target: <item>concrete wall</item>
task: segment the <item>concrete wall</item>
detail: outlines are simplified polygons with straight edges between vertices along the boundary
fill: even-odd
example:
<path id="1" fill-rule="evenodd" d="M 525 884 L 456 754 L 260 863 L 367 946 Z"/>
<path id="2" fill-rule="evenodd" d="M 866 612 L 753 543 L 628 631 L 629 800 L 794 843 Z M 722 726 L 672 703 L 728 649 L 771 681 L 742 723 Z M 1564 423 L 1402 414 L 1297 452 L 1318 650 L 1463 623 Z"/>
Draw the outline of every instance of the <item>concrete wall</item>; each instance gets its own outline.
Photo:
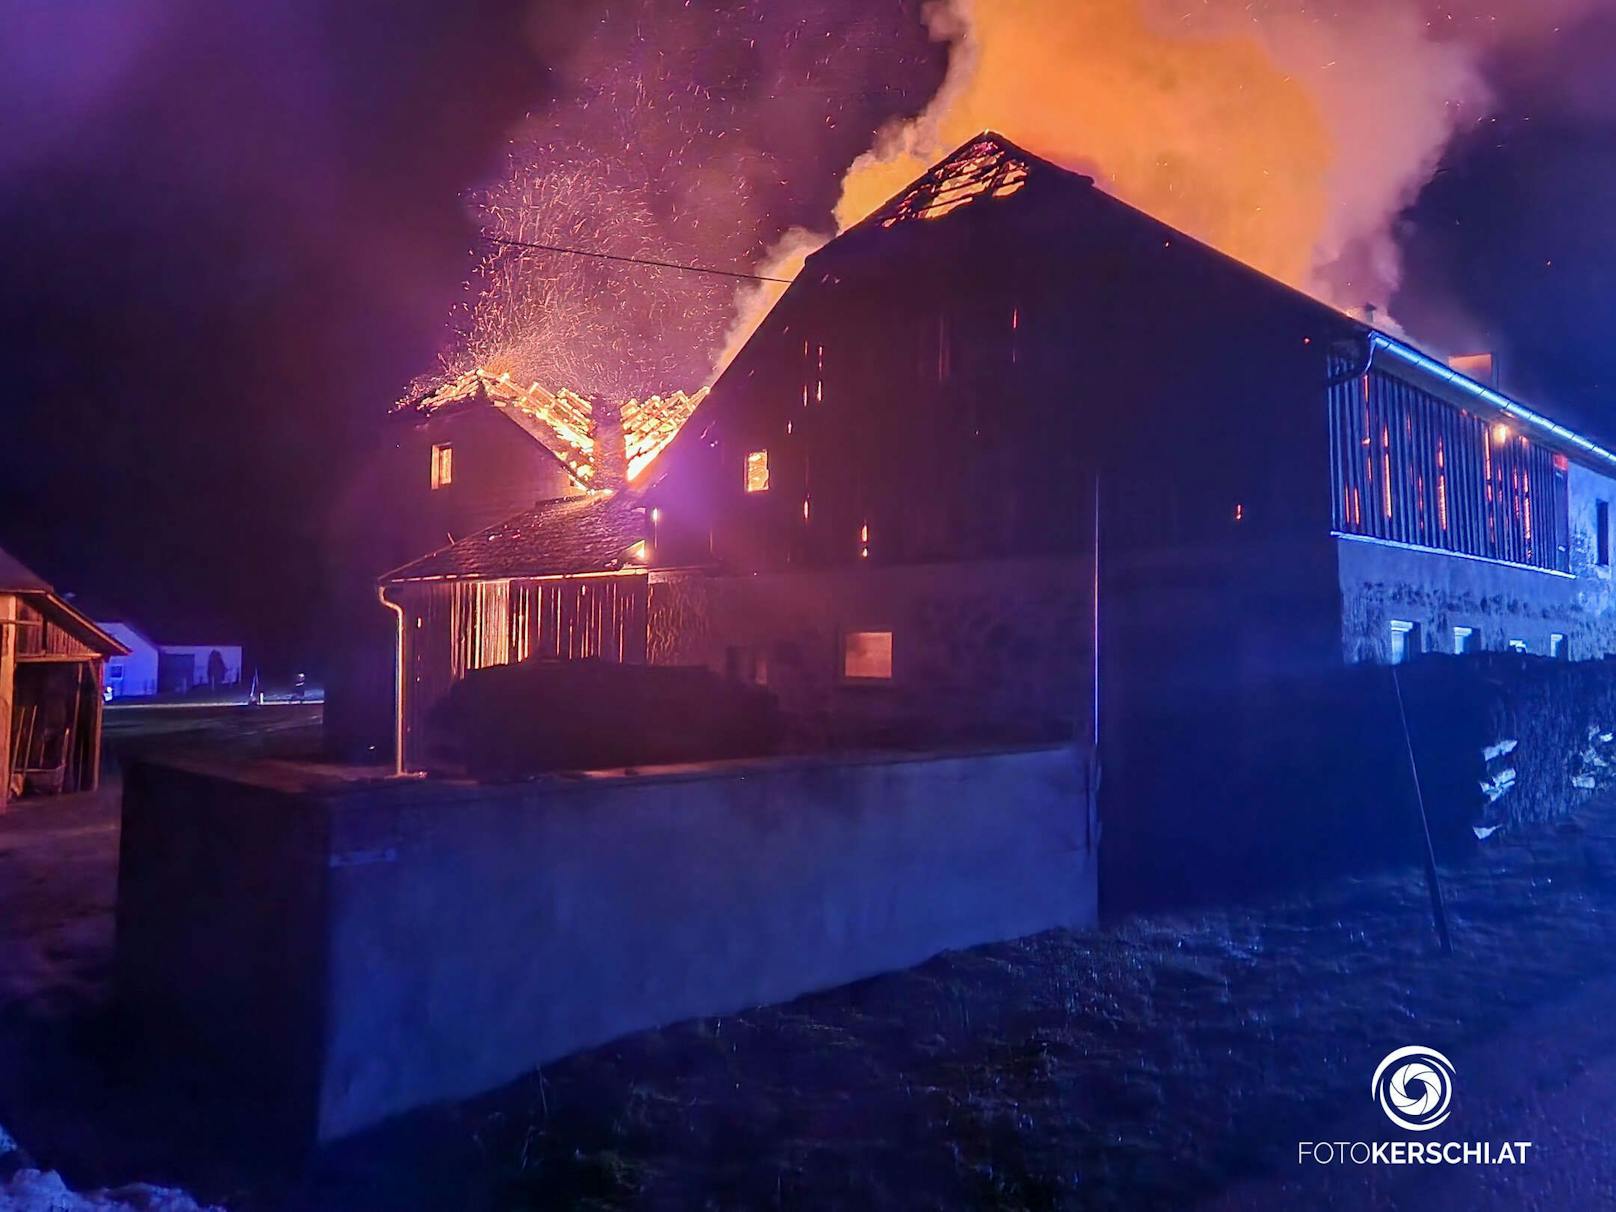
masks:
<path id="1" fill-rule="evenodd" d="M 840 568 L 725 576 L 653 574 L 649 615 L 649 658 L 653 663 L 699 665 L 748 677 L 763 660 L 762 679 L 781 702 L 798 740 L 813 743 L 886 739 L 932 743 L 985 737 L 1055 739 L 1089 735 L 1091 710 L 1092 565 L 1082 558 Z M 850 682 L 842 677 L 842 634 L 867 630 L 892 632 L 892 679 L 884 683 Z"/>
<path id="2" fill-rule="evenodd" d="M 639 1029 L 700 1015 L 732 1012 L 916 963 L 940 951 L 1096 921 L 1096 840 L 1084 768 L 1067 747 L 913 758 L 779 759 L 648 773 L 554 777 L 499 788 L 433 782 L 348 785 L 218 769 L 139 766 L 126 783 L 118 946 L 119 993 L 132 1012 L 182 1033 L 190 1044 L 245 1063 L 244 1094 L 274 1100 L 300 1132 L 327 1141 L 431 1101 L 469 1096 L 518 1077 L 536 1065 Z"/>
<path id="3" fill-rule="evenodd" d="M 1487 651 L 1504 651 L 1510 639 L 1524 640 L 1533 654 L 1548 655 L 1551 633 L 1568 636 L 1571 660 L 1598 659 L 1616 652 L 1616 597 L 1610 565 L 1599 565 L 1596 552 L 1596 508 L 1601 499 L 1616 508 L 1616 481 L 1572 462 L 1568 480 L 1571 551 L 1569 576 L 1490 561 L 1359 540 L 1337 539 L 1342 605 L 1342 648 L 1348 662 L 1388 660 L 1392 618 L 1419 624 L 1424 651 L 1452 652 L 1452 627 L 1472 627 Z"/>

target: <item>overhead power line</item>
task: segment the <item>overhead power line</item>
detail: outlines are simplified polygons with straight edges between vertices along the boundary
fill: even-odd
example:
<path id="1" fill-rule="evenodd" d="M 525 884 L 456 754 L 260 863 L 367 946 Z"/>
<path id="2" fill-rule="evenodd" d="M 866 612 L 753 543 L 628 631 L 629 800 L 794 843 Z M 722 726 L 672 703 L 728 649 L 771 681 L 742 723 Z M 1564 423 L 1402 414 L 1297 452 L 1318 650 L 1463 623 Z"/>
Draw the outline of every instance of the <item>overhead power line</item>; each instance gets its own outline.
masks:
<path id="1" fill-rule="evenodd" d="M 790 285 L 793 279 L 636 257 L 626 256 L 549 244 L 521 241 L 491 236 L 482 236 L 485 242 L 502 246 L 564 254 L 679 271 L 722 276 L 730 278 L 784 284 Z"/>

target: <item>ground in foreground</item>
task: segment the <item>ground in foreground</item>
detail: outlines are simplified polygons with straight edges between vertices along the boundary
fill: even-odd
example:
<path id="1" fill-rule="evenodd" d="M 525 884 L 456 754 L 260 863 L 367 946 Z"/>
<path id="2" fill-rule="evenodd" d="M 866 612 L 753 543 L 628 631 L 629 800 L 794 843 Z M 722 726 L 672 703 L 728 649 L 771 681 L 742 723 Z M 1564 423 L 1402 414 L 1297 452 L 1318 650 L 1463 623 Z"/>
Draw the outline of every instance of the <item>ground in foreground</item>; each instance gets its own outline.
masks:
<path id="1" fill-rule="evenodd" d="M 84 1188 L 141 1179 L 187 1185 L 201 1197 L 244 1209 L 632 1206 L 1088 1206 L 1353 1207 L 1416 1198 L 1422 1207 L 1579 1206 L 1616 1187 L 1616 1162 L 1602 1141 L 1616 1086 L 1616 1026 L 1604 1009 L 1616 988 L 1607 959 L 1616 940 L 1616 803 L 1594 804 L 1558 826 L 1490 839 L 1473 862 L 1444 871 L 1457 953 L 1437 955 L 1417 871 L 1354 879 L 1261 907 L 1134 921 L 1100 934 L 1055 933 L 938 958 L 920 967 L 775 1007 L 648 1032 L 564 1061 L 475 1103 L 422 1113 L 333 1150 L 297 1178 L 266 1170 L 221 1127 L 230 1121 L 180 1076 L 155 1091 L 125 1063 L 133 1049 L 106 1013 L 116 846 L 115 802 L 102 800 L 30 805 L 0 822 L 0 1118 L 38 1158 Z M 1455 1117 L 1434 1136 L 1539 1141 L 1532 1164 L 1514 1171 L 1315 1171 L 1296 1166 L 1296 1141 L 1397 1137 L 1367 1097 L 1370 1072 L 1383 1054 L 1407 1042 L 1436 1046 L 1459 1064 Z"/>

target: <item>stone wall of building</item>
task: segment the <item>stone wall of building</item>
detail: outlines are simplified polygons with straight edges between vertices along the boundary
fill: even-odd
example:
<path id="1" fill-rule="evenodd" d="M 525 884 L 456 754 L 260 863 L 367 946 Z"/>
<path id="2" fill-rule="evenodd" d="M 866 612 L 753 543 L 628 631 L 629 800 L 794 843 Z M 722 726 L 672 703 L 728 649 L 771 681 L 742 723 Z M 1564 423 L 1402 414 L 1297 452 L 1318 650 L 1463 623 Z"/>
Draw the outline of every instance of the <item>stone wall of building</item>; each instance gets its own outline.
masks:
<path id="1" fill-rule="evenodd" d="M 653 663 L 701 665 L 768 685 L 790 720 L 793 739 L 806 744 L 1008 739 L 1064 739 L 1089 736 L 1092 699 L 1092 566 L 1083 560 L 1049 560 L 863 567 L 731 576 L 654 573 L 651 589 L 649 655 Z M 891 680 L 844 678 L 843 636 L 862 631 L 891 632 Z"/>
<path id="2" fill-rule="evenodd" d="M 1420 651 L 1452 652 L 1454 627 L 1472 627 L 1483 651 L 1506 651 L 1510 640 L 1522 640 L 1531 653 L 1548 655 L 1551 635 L 1566 635 L 1572 660 L 1598 659 L 1616 653 L 1616 594 L 1610 562 L 1600 563 L 1597 522 L 1599 501 L 1616 509 L 1616 481 L 1573 462 L 1569 477 L 1571 547 L 1569 576 L 1490 561 L 1359 540 L 1337 539 L 1342 605 L 1342 646 L 1347 662 L 1388 661 L 1392 619 L 1417 625 Z"/>

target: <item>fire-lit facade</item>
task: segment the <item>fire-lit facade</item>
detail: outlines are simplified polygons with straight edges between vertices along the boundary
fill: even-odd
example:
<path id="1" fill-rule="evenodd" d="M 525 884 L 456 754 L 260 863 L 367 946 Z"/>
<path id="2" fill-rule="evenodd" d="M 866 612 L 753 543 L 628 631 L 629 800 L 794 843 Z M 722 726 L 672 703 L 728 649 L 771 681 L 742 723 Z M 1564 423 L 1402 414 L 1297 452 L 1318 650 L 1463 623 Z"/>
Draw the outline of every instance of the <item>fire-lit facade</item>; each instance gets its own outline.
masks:
<path id="1" fill-rule="evenodd" d="M 395 731 L 391 723 L 396 640 L 392 621 L 378 611 L 373 573 L 448 547 L 523 514 L 542 502 L 599 499 L 634 487 L 707 394 L 705 388 L 689 393 L 679 390 L 616 402 L 593 401 L 571 390 L 517 383 L 509 373 L 478 367 L 450 379 L 429 393 L 401 401 L 389 413 L 373 457 L 350 478 L 335 520 L 333 542 L 342 565 L 362 567 L 369 575 L 346 582 L 332 609 L 343 636 L 330 674 L 326 713 L 327 732 L 336 749 L 357 757 L 378 754 Z"/>
<path id="2" fill-rule="evenodd" d="M 1169 694 L 1374 660 L 1473 646 L 1582 659 L 1616 651 L 1616 605 L 1609 593 L 1609 505 L 1616 490 L 1616 458 L 1592 442 L 1379 332 L 1226 258 L 997 137 L 984 135 L 818 254 L 728 370 L 650 495 L 663 521 L 652 532 L 656 563 L 763 573 L 946 563 L 977 584 L 991 583 L 993 561 L 1101 554 L 1101 685 L 1149 682 Z M 751 491 L 758 460 L 767 461 L 768 491 Z M 1006 593 L 1000 625 L 1013 626 L 1017 603 Z"/>
<path id="3" fill-rule="evenodd" d="M 1513 648 L 1576 660 L 1616 651 L 1616 603 L 1610 592 L 1610 503 L 1616 499 L 1616 455 L 1394 339 L 1206 247 L 995 135 L 982 135 L 813 256 L 658 462 L 616 502 L 640 513 L 644 540 L 613 554 L 613 576 L 633 576 L 644 637 L 624 659 L 705 665 L 774 690 L 802 741 L 840 744 L 1072 739 L 1085 750 L 1103 739 L 1111 778 L 1150 758 L 1128 750 L 1159 706 L 1322 675 L 1346 662 L 1403 660 L 1415 652 Z M 509 567 L 496 578 L 514 586 L 529 570 Z"/>

